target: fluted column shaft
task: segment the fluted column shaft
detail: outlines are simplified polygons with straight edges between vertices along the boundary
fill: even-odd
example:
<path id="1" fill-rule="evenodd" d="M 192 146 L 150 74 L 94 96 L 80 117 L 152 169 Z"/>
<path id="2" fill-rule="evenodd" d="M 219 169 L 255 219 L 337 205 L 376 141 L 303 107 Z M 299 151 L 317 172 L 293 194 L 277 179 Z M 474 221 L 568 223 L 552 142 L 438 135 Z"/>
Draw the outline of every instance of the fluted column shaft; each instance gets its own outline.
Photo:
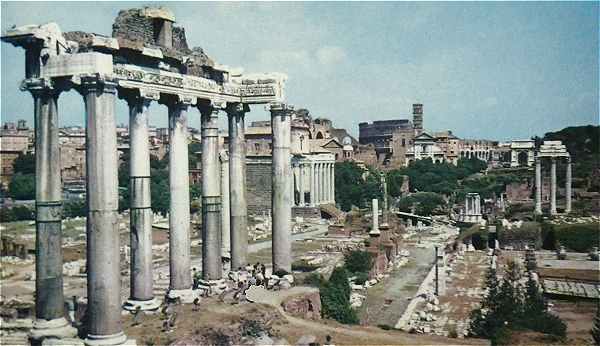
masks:
<path id="1" fill-rule="evenodd" d="M 218 148 L 218 116 L 219 108 L 210 106 L 200 108 L 201 114 L 202 150 L 202 254 L 203 276 L 203 280 L 218 280 L 222 278 L 221 252 L 221 227 L 220 222 L 221 214 L 221 201 L 219 183 Z M 230 204 L 232 196 L 234 195 L 230 194 Z M 230 173 L 232 163 L 230 161 Z M 232 254 L 237 250 L 233 249 Z M 235 212 L 232 208 L 231 213 Z"/>
<path id="2" fill-rule="evenodd" d="M 540 215 L 542 214 L 542 193 L 541 170 L 541 159 L 537 158 L 535 161 L 535 214 Z"/>
<path id="3" fill-rule="evenodd" d="M 188 126 L 187 113 L 189 105 L 178 101 L 174 101 L 168 104 L 169 126 L 169 177 L 170 199 L 169 226 L 170 290 L 189 290 L 192 285 L 190 268 L 191 270 L 190 249 L 191 245 L 190 236 L 190 214 L 188 145 Z"/>
<path id="4" fill-rule="evenodd" d="M 86 179 L 87 191 L 86 196 L 88 209 L 87 226 L 87 287 L 88 305 L 87 309 L 88 323 L 88 342 L 110 339 L 113 344 L 123 343 L 126 339 L 121 324 L 121 288 L 120 263 L 120 245 L 118 223 L 118 167 L 116 129 L 114 111 L 116 90 L 114 84 L 94 78 L 82 79 L 82 92 L 84 96 L 86 113 Z"/>
<path id="5" fill-rule="evenodd" d="M 555 215 L 557 214 L 556 205 L 556 159 L 552 158 L 551 161 L 551 200 L 550 213 L 551 215 Z"/>
<path id="6" fill-rule="evenodd" d="M 131 249 L 130 290 L 130 300 L 146 301 L 154 299 L 153 286 L 152 240 L 152 216 L 151 203 L 150 158 L 148 137 L 148 108 L 151 101 L 145 98 L 132 96 L 128 100 L 130 116 L 129 121 L 130 155 L 129 169 L 130 175 L 130 245 Z"/>
<path id="7" fill-rule="evenodd" d="M 229 193 L 230 215 L 231 234 L 230 232 L 231 246 L 231 263 L 232 269 L 236 270 L 247 265 L 248 234 L 247 219 L 246 180 L 246 157 L 245 134 L 245 114 L 249 109 L 247 105 L 239 104 L 235 104 L 227 108 L 229 124 L 229 176 L 230 188 Z"/>
<path id="8" fill-rule="evenodd" d="M 62 214 L 62 196 L 58 115 L 57 105 L 58 91 L 41 86 L 36 88 L 29 88 L 34 98 L 35 126 L 36 188 L 36 287 L 36 318 L 42 320 L 52 320 L 64 317 L 64 305 L 62 269 L 63 265 L 61 224 Z"/>
<path id="9" fill-rule="evenodd" d="M 281 104 L 270 104 L 273 147 L 272 156 L 272 247 L 273 271 L 283 270 L 287 272 L 291 272 L 291 264 L 292 260 L 291 251 L 291 211 L 292 199 L 290 195 L 291 190 L 290 185 L 292 184 L 291 175 L 290 145 L 291 141 L 291 119 L 292 111 L 287 105 Z"/>
<path id="10" fill-rule="evenodd" d="M 567 162 L 566 171 L 565 194 L 566 201 L 565 212 L 569 214 L 572 210 L 572 170 L 571 159 L 569 158 Z"/>

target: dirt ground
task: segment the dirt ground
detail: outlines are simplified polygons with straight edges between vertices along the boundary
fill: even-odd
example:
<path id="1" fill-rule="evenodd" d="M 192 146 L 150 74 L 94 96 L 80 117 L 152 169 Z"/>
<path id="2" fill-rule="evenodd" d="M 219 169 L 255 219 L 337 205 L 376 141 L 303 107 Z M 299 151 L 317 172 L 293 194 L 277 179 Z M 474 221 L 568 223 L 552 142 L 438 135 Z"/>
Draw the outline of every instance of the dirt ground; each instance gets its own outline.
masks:
<path id="1" fill-rule="evenodd" d="M 218 302 L 216 298 L 204 299 L 198 311 L 192 311 L 192 305 L 183 305 L 178 307 L 178 315 L 175 329 L 168 333 L 162 331 L 161 314 L 145 315 L 140 325 L 134 326 L 132 315 L 124 316 L 124 325 L 125 331 L 128 336 L 137 340 L 138 345 L 167 345 L 182 339 L 189 339 L 201 334 L 210 334 L 219 335 L 233 333 L 230 327 L 242 325 L 243 320 L 257 320 L 268 329 L 272 338 L 283 339 L 292 344 L 296 343 L 298 339 L 304 335 L 314 335 L 318 343 L 323 344 L 327 335 L 333 337 L 333 343 L 340 345 L 372 345 L 376 344 L 397 345 L 413 345 L 486 344 L 484 340 L 468 339 L 464 340 L 450 339 L 440 337 L 410 334 L 398 331 L 386 331 L 375 327 L 355 326 L 346 326 L 330 320 L 305 320 L 287 315 L 279 306 L 281 300 L 302 288 L 297 286 L 295 290 L 274 292 L 272 305 L 248 303 L 234 305 Z"/>

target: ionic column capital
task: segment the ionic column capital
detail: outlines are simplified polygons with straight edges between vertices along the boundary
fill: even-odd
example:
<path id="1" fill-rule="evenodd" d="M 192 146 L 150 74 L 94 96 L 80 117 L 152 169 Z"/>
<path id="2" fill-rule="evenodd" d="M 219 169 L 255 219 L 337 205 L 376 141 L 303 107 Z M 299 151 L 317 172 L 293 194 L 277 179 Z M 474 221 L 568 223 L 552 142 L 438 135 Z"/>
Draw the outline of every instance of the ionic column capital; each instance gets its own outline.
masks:
<path id="1" fill-rule="evenodd" d="M 148 107 L 152 101 L 160 101 L 160 93 L 155 91 L 139 88 L 141 89 L 118 89 L 118 97 L 125 100 L 130 108 L 133 107 L 145 106 Z"/>
<path id="2" fill-rule="evenodd" d="M 245 114 L 246 113 L 250 111 L 249 105 L 245 103 L 239 103 L 235 102 L 237 103 L 227 103 L 224 109 L 228 116 L 244 116 Z"/>
<path id="3" fill-rule="evenodd" d="M 283 103 L 271 103 L 266 106 L 266 109 L 272 113 L 272 115 L 283 116 L 291 116 L 294 109 L 295 108 L 291 105 Z"/>
<path id="4" fill-rule="evenodd" d="M 105 93 L 109 93 L 116 94 L 117 85 L 114 81 L 103 76 L 99 74 L 92 75 L 81 75 L 72 77 L 72 82 L 80 93 L 84 95 L 90 92 L 99 91 Z"/>

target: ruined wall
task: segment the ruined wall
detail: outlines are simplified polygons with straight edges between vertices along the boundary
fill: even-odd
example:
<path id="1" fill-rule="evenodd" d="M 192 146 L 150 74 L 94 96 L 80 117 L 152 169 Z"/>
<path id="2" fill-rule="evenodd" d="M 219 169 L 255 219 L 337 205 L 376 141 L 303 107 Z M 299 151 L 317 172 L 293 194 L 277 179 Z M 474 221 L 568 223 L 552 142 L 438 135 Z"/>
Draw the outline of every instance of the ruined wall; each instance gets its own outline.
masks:
<path id="1" fill-rule="evenodd" d="M 306 319 L 311 319 L 316 320 L 321 319 L 321 305 L 320 296 L 319 292 L 312 292 L 297 296 L 289 299 L 283 302 L 282 305 L 283 310 L 291 315 Z"/>
<path id="2" fill-rule="evenodd" d="M 113 25 L 112 37 L 119 37 L 134 41 L 142 41 L 145 43 L 155 45 L 154 34 L 154 28 L 153 19 L 142 16 L 142 9 L 130 9 L 120 11 Z"/>
<path id="3" fill-rule="evenodd" d="M 272 173 L 271 168 L 272 164 L 270 156 L 256 156 L 254 157 L 248 157 L 246 167 L 246 179 L 247 199 L 248 215 L 260 215 L 271 210 Z"/>
<path id="4" fill-rule="evenodd" d="M 185 29 L 181 27 L 175 27 L 175 25 L 172 29 L 172 38 L 173 36 L 172 47 L 177 50 L 184 51 L 190 50 L 189 49 L 186 41 L 185 30 Z"/>

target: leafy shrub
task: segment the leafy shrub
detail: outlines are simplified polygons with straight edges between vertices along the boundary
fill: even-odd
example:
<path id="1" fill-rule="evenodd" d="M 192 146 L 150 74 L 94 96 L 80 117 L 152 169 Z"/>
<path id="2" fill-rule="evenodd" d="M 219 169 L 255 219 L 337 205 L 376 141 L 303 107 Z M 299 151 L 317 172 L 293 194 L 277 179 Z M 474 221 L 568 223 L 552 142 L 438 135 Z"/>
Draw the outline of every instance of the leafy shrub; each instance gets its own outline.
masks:
<path id="1" fill-rule="evenodd" d="M 556 235 L 558 242 L 562 245 L 571 250 L 579 252 L 588 252 L 593 247 L 600 247 L 600 232 L 597 224 L 588 224 L 586 225 L 567 225 L 555 227 Z"/>
<path id="2" fill-rule="evenodd" d="M 377 325 L 380 329 L 385 330 L 390 330 L 394 329 L 389 325 L 385 324 L 379 324 Z"/>
<path id="3" fill-rule="evenodd" d="M 290 273 L 284 270 L 280 269 L 278 270 L 274 272 L 273 271 L 273 275 L 275 275 L 281 278 L 282 277 L 285 275 L 291 274 Z"/>
<path id="4" fill-rule="evenodd" d="M 372 257 L 370 253 L 366 251 L 358 250 L 353 250 L 348 252 L 344 255 L 345 263 L 345 268 L 351 273 L 368 273 L 372 266 Z"/>
<path id="5" fill-rule="evenodd" d="M 341 323 L 348 324 L 354 324 L 358 323 L 358 318 L 355 312 L 350 305 L 349 298 L 351 290 L 348 281 L 347 273 L 345 267 L 338 267 L 334 269 L 328 282 L 323 283 L 320 288 L 320 295 L 322 307 L 322 316 L 334 319 Z"/>
<path id="6" fill-rule="evenodd" d="M 319 268 L 317 265 L 311 264 L 306 260 L 302 259 L 302 260 L 295 261 L 292 265 L 292 270 L 295 271 L 306 272 L 310 272 L 315 270 Z"/>
<path id="7" fill-rule="evenodd" d="M 244 320 L 241 327 L 242 331 L 242 336 L 259 337 L 261 334 L 265 332 L 265 328 L 261 325 L 261 323 L 255 320 Z"/>
<path id="8" fill-rule="evenodd" d="M 354 280 L 355 284 L 359 285 L 363 285 L 369 278 L 368 273 L 361 272 L 356 274 L 356 279 Z"/>
<path id="9" fill-rule="evenodd" d="M 306 276 L 302 282 L 304 285 L 318 287 L 322 286 L 325 282 L 325 281 L 322 275 L 317 273 L 310 273 L 310 274 Z"/>

